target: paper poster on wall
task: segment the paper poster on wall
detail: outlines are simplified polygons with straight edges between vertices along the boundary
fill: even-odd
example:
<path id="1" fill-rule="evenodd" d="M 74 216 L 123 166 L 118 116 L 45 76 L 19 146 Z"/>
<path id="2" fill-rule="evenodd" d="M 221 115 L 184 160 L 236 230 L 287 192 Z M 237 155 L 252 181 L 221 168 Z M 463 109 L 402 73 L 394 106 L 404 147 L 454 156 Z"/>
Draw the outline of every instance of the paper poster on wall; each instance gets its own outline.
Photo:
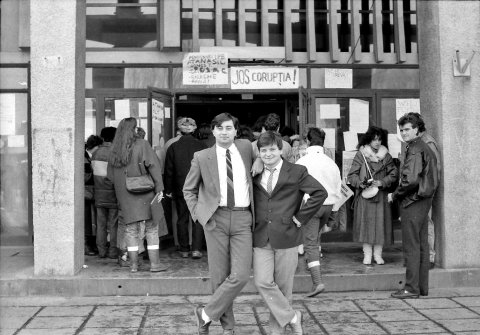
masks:
<path id="1" fill-rule="evenodd" d="M 369 124 L 369 102 L 364 100 L 356 99 L 349 99 L 349 130 L 354 131 L 358 133 L 364 133 L 367 131 Z"/>
<path id="2" fill-rule="evenodd" d="M 117 120 L 121 121 L 122 119 L 130 117 L 130 100 L 128 99 L 123 99 L 121 100 L 115 100 L 115 120 Z"/>
<path id="3" fill-rule="evenodd" d="M 396 134 L 388 134 L 388 142 L 389 152 L 393 158 L 398 158 L 400 153 L 401 153 L 401 144 L 402 142 L 398 139 L 398 135 Z"/>
<path id="4" fill-rule="evenodd" d="M 324 148 L 328 148 L 335 149 L 336 147 L 336 128 L 324 128 L 325 134 L 326 134 L 324 144 Z"/>
<path id="5" fill-rule="evenodd" d="M 299 69 L 296 67 L 273 67 L 253 66 L 251 67 L 232 67 L 230 70 L 230 85 L 232 90 L 235 89 L 297 89 L 299 86 Z"/>
<path id="6" fill-rule="evenodd" d="M 345 151 L 353 151 L 357 150 L 358 140 L 358 136 L 356 132 L 351 131 L 343 132 L 344 140 Z"/>
<path id="7" fill-rule="evenodd" d="M 334 211 L 338 211 L 341 206 L 351 197 L 355 194 L 354 193 L 346 183 L 342 181 L 341 187 L 340 198 L 333 206 L 332 210 Z"/>
<path id="8" fill-rule="evenodd" d="M 319 117 L 322 119 L 339 119 L 340 117 L 340 104 L 320 104 L 319 107 Z"/>
<path id="9" fill-rule="evenodd" d="M 8 136 L 8 147 L 12 147 L 21 148 L 25 147 L 25 136 L 23 135 L 12 135 Z"/>
<path id="10" fill-rule="evenodd" d="M 164 110 L 164 103 L 158 100 L 154 99 L 152 99 L 152 119 L 153 121 L 157 121 L 161 123 L 163 126 Z"/>
<path id="11" fill-rule="evenodd" d="M 197 52 L 185 54 L 183 61 L 183 85 L 228 85 L 229 76 L 228 75 L 228 58 L 226 53 L 200 53 Z"/>
<path id="12" fill-rule="evenodd" d="M 352 89 L 353 75 L 352 69 L 325 68 L 325 88 L 347 88 Z"/>
<path id="13" fill-rule="evenodd" d="M 348 174 L 351 168 L 353 161 L 354 158 L 357 152 L 358 151 L 343 151 L 342 154 L 342 178 L 344 182 L 348 184 L 347 180 Z"/>
<path id="14" fill-rule="evenodd" d="M 138 113 L 139 117 L 144 118 L 148 117 L 148 115 L 147 102 L 139 102 L 138 105 Z"/>
<path id="15" fill-rule="evenodd" d="M 166 107 L 164 108 L 165 114 L 165 119 L 170 118 L 171 118 L 171 109 L 170 107 Z"/>
<path id="16" fill-rule="evenodd" d="M 420 99 L 395 99 L 396 105 L 396 118 L 397 122 L 404 114 L 411 112 L 419 113 L 420 115 Z"/>
<path id="17" fill-rule="evenodd" d="M 0 96 L 0 135 L 15 135 L 15 94 L 5 94 L 1 93 Z"/>
<path id="18" fill-rule="evenodd" d="M 114 127 L 117 128 L 120 121 L 121 120 L 110 120 L 109 125 L 110 127 Z"/>

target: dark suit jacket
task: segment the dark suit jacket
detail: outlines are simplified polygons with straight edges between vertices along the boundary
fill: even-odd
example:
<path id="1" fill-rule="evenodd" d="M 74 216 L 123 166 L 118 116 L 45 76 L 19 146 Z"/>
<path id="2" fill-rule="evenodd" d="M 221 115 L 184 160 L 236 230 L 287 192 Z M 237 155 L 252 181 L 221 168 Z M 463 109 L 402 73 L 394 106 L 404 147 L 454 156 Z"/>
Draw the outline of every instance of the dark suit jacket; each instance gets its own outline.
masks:
<path id="1" fill-rule="evenodd" d="M 173 193 L 174 195 L 183 197 L 183 186 L 187 175 L 190 169 L 191 163 L 195 152 L 205 149 L 206 145 L 191 135 L 187 134 L 180 137 L 179 140 L 172 144 L 168 149 L 166 154 L 164 176 L 165 174 L 165 194 Z"/>
<path id="2" fill-rule="evenodd" d="M 213 230 L 217 224 L 211 219 L 220 204 L 220 185 L 216 150 L 216 146 L 211 147 L 195 153 L 192 162 L 191 167 L 184 184 L 183 191 L 184 197 L 191 214 L 193 220 L 199 222 L 208 230 Z M 254 161 L 253 152 L 251 144 L 248 140 L 238 139 L 234 142 L 242 157 L 249 186 L 249 191 L 252 214 L 254 213 L 253 190 L 251 173 L 252 163 Z"/>
<path id="3" fill-rule="evenodd" d="M 253 247 L 265 247 L 269 241 L 273 249 L 285 249 L 294 247 L 303 243 L 303 230 L 297 227 L 293 220 L 293 215 L 303 225 L 307 224 L 308 222 L 320 208 L 328 195 L 327 191 L 316 179 L 309 175 L 307 170 L 304 166 L 292 164 L 283 159 L 283 163 L 279 176 L 278 181 L 270 196 L 261 185 L 261 174 L 254 177 L 254 190 L 255 212 L 256 224 L 253 236 Z M 311 196 L 301 208 L 302 199 L 305 193 Z"/>

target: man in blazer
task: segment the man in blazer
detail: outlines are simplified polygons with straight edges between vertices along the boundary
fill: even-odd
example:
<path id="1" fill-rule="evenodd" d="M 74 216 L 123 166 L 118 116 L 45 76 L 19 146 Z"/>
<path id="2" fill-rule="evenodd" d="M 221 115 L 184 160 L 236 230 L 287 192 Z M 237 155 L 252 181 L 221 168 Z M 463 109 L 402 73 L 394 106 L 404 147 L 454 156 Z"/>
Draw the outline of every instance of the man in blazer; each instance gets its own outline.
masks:
<path id="1" fill-rule="evenodd" d="M 282 147 L 282 138 L 271 131 L 260 134 L 257 144 L 264 167 L 263 173 L 254 178 L 255 226 L 253 237 L 253 247 L 254 279 L 257 289 L 270 310 L 270 322 L 271 334 L 283 334 L 285 326 L 290 325 L 294 334 L 302 334 L 302 316 L 300 311 L 294 311 L 291 304 L 293 281 L 298 261 L 297 246 L 303 243 L 303 236 L 300 227 L 308 222 L 320 209 L 328 194 L 324 187 L 314 178 L 308 174 L 307 169 L 303 166 L 293 164 L 281 159 Z M 308 199 L 302 206 L 302 200 L 305 194 L 309 195 Z"/>
<path id="2" fill-rule="evenodd" d="M 234 318 L 232 306 L 234 298 L 238 295 L 250 278 L 252 255 L 253 198 L 252 178 L 250 173 L 254 159 L 251 143 L 246 140 L 234 140 L 238 127 L 238 119 L 227 113 L 223 113 L 216 116 L 212 122 L 212 132 L 216 139 L 216 145 L 210 148 L 195 153 L 192 161 L 191 168 L 186 178 L 183 190 L 184 196 L 193 220 L 199 222 L 204 228 L 207 245 L 209 269 L 213 290 L 213 294 L 209 302 L 204 307 L 198 306 L 194 309 L 198 324 L 198 334 L 208 334 L 210 323 L 219 319 L 224 330 L 222 334 L 234 334 Z"/>

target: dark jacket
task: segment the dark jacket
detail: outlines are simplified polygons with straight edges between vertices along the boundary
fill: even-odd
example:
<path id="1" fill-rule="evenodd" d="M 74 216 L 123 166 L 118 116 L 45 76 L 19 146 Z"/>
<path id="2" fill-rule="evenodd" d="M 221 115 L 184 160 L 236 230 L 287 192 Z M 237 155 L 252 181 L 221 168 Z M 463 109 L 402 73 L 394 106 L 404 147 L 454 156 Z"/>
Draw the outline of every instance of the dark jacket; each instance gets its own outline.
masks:
<path id="1" fill-rule="evenodd" d="M 113 208 L 117 208 L 117 200 L 113 183 L 107 177 L 107 170 L 109 157 L 111 150 L 111 142 L 105 142 L 98 147 L 98 148 L 92 156 L 92 160 L 93 176 L 95 192 L 95 207 Z"/>
<path id="2" fill-rule="evenodd" d="M 160 161 L 148 142 L 142 139 L 136 139 L 133 148 L 132 156 L 128 165 L 123 167 L 114 167 L 109 163 L 107 170 L 107 178 L 113 182 L 116 196 L 120 206 L 125 224 L 151 219 L 151 212 L 150 203 L 153 199 L 156 193 L 163 191 L 163 186 Z M 127 170 L 129 176 L 140 176 L 148 171 L 155 183 L 155 192 L 141 193 L 132 193 L 126 190 L 125 182 L 126 178 L 125 171 Z"/>
<path id="3" fill-rule="evenodd" d="M 183 136 L 169 147 L 166 154 L 165 165 L 165 193 L 168 194 L 173 193 L 174 195 L 183 197 L 183 187 L 187 176 L 190 169 L 192 160 L 195 152 L 205 149 L 206 145 L 191 135 L 188 134 Z"/>
<path id="4" fill-rule="evenodd" d="M 393 198 L 400 200 L 402 207 L 405 208 L 416 201 L 426 198 L 432 198 L 438 185 L 437 161 L 434 154 L 427 144 L 419 137 L 407 144 L 404 155 L 403 162 L 400 167 L 400 185 L 393 194 Z"/>
<path id="5" fill-rule="evenodd" d="M 262 174 L 257 175 L 254 179 L 254 190 L 255 218 L 256 222 L 253 237 L 253 247 L 264 247 L 269 242 L 274 249 L 285 249 L 294 247 L 303 243 L 303 229 L 297 227 L 293 220 L 293 215 L 302 225 L 306 225 L 311 218 L 317 213 L 328 195 L 327 191 L 316 179 L 309 175 L 306 167 L 300 165 L 296 165 L 283 160 L 283 164 L 281 168 L 277 183 L 270 196 L 267 192 L 261 185 L 261 180 Z M 305 193 L 311 195 L 306 203 L 301 207 L 303 197 Z"/>

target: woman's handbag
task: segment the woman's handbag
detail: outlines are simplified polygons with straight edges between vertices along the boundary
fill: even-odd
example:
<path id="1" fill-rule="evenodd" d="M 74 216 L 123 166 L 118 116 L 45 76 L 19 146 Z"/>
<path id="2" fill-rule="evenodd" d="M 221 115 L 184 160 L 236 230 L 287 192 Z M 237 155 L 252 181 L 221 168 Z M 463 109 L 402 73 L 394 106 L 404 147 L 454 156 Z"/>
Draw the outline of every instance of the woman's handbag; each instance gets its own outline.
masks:
<path id="1" fill-rule="evenodd" d="M 131 192 L 132 193 L 145 193 L 154 190 L 155 186 L 154 182 L 152 178 L 148 172 L 145 174 L 135 177 L 129 177 L 127 173 L 127 169 L 125 169 L 125 173 L 126 187 L 127 191 Z"/>
<path id="2" fill-rule="evenodd" d="M 378 193 L 379 189 L 377 186 L 370 185 L 361 192 L 362 197 L 366 199 L 368 199 L 372 198 Z M 365 157 L 361 151 L 360 151 L 364 159 L 368 173 L 370 174 L 370 180 L 373 180 L 373 176 L 369 167 L 369 165 Z"/>

